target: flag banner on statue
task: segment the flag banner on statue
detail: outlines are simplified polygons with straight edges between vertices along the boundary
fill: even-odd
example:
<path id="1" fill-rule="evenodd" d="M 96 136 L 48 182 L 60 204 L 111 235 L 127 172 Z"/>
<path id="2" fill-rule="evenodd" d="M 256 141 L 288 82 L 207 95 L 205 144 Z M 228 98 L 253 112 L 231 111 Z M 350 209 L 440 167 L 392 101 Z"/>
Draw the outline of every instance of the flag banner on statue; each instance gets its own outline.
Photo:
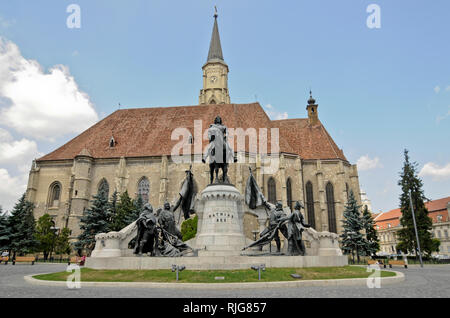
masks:
<path id="1" fill-rule="evenodd" d="M 247 182 L 245 190 L 245 202 L 249 207 L 251 209 L 256 209 L 256 207 L 261 206 L 263 203 L 263 196 L 259 187 L 252 173 L 251 172 Z"/>

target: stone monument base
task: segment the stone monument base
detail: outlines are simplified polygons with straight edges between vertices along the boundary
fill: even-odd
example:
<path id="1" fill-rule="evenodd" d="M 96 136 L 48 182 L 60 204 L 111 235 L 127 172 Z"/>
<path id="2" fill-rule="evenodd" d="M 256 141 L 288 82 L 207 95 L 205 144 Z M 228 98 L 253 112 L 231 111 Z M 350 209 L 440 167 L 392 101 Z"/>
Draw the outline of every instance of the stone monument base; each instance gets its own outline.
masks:
<path id="1" fill-rule="evenodd" d="M 323 267 L 344 266 L 348 265 L 348 260 L 347 256 L 256 256 L 216 256 L 182 257 L 173 258 L 169 257 L 128 257 L 106 258 L 87 258 L 85 267 L 95 269 L 122 270 L 146 270 L 171 269 L 173 264 L 186 266 L 186 270 L 226 270 L 249 269 L 254 265 L 259 265 L 264 264 L 269 268 L 294 268 L 317 267 Z"/>

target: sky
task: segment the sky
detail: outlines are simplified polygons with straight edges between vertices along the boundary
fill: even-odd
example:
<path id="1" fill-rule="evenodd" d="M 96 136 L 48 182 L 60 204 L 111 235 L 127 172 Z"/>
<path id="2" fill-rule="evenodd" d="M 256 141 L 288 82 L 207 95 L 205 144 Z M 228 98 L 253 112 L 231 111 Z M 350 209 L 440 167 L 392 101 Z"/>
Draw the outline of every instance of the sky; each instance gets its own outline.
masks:
<path id="1" fill-rule="evenodd" d="M 284 1 L 266 0 L 128 0 L 15 1 L 0 1 L 0 206 L 9 211 L 25 190 L 32 160 L 52 151 L 117 109 L 120 102 L 121 108 L 196 105 L 202 84 L 201 66 L 206 62 L 213 23 L 214 4 L 218 7 L 220 32 L 224 58 L 230 68 L 229 81 L 231 101 L 237 103 L 259 102 L 273 119 L 306 117 L 306 103 L 311 88 L 318 104 L 319 118 L 351 163 L 358 164 L 359 181 L 371 201 L 374 212 L 391 210 L 399 206 L 400 189 L 397 184 L 403 161 L 403 150 L 408 148 L 412 162 L 417 162 L 426 197 L 432 199 L 450 196 L 450 46 L 448 39 L 450 4 L 449 0 L 417 1 L 352 0 Z M 78 29 L 73 16 L 72 3 L 79 7 L 80 24 Z M 368 10 L 374 3 L 380 11 Z"/>

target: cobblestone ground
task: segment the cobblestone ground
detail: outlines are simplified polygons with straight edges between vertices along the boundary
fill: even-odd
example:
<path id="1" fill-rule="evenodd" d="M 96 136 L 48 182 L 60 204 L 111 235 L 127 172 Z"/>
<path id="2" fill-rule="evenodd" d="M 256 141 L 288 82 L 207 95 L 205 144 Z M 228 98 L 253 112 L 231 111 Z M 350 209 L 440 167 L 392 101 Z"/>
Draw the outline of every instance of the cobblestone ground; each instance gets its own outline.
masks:
<path id="1" fill-rule="evenodd" d="M 364 286 L 358 287 L 312 287 L 290 288 L 227 290 L 178 290 L 174 288 L 166 289 L 138 288 L 96 287 L 83 287 L 77 290 L 72 290 L 65 287 L 55 287 L 34 285 L 27 283 L 24 279 L 24 275 L 64 271 L 67 265 L 38 264 L 33 266 L 22 264 L 13 266 L 0 264 L 0 297 L 24 297 L 28 298 L 41 297 L 50 297 L 87 298 L 100 297 L 104 298 L 115 297 L 144 297 L 181 298 L 185 297 L 196 298 L 207 298 L 211 297 L 228 298 L 245 297 L 249 298 L 298 297 L 302 298 L 331 297 L 355 298 L 364 297 L 388 298 L 393 297 L 430 297 L 434 298 L 445 297 L 450 297 L 450 265 L 428 265 L 422 269 L 418 266 L 411 266 L 407 269 L 399 268 L 394 269 L 405 273 L 405 281 L 397 284 L 382 286 L 378 289 L 370 289 Z"/>

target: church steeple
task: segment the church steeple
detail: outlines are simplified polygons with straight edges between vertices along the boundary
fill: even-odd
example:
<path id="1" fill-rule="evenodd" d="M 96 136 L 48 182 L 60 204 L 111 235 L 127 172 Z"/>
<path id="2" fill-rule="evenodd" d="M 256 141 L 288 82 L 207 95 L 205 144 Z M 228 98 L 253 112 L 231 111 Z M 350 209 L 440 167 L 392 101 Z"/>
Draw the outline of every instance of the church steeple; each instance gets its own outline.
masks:
<path id="1" fill-rule="evenodd" d="M 223 56 L 218 27 L 217 19 L 218 15 L 216 9 L 216 13 L 214 15 L 215 20 L 214 23 L 210 46 L 208 57 L 208 62 L 215 60 L 219 60 L 224 61 Z"/>
<path id="2" fill-rule="evenodd" d="M 309 124 L 313 126 L 317 125 L 319 123 L 318 112 L 318 104 L 316 104 L 316 100 L 312 97 L 312 92 L 310 89 L 310 99 L 309 97 L 307 108 L 306 108 L 308 112 Z"/>
<path id="3" fill-rule="evenodd" d="M 203 89 L 200 90 L 199 103 L 200 105 L 215 104 L 230 104 L 230 98 L 228 88 L 228 76 L 229 70 L 228 66 L 225 62 L 223 56 L 217 19 L 218 18 L 217 9 L 216 7 L 214 17 L 214 22 L 207 62 L 203 67 Z"/>

